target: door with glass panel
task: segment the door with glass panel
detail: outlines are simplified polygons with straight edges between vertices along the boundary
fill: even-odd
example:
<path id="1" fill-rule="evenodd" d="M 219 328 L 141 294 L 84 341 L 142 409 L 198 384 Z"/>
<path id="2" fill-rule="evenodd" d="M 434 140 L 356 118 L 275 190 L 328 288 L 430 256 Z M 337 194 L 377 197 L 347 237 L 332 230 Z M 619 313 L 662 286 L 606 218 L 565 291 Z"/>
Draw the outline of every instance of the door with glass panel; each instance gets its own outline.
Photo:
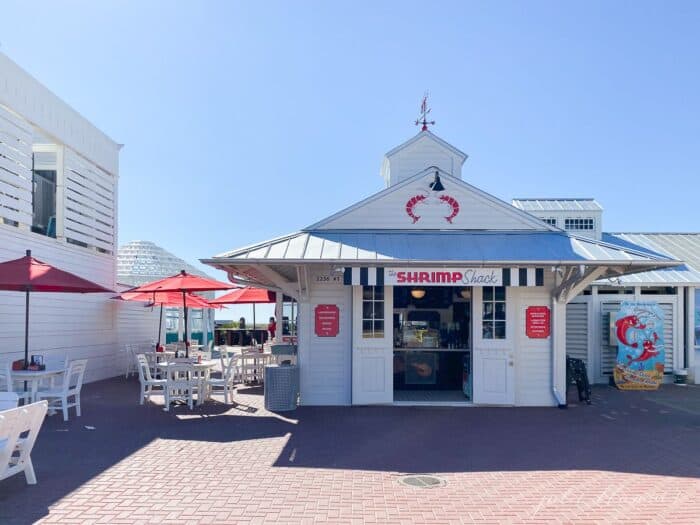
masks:
<path id="1" fill-rule="evenodd" d="M 352 402 L 359 405 L 374 404 L 388 404 L 393 402 L 393 321 L 391 313 L 393 309 L 393 288 L 389 286 L 353 286 L 353 338 L 352 361 Z"/>
<path id="2" fill-rule="evenodd" d="M 499 286 L 478 288 L 474 288 L 474 375 L 473 392 L 475 404 L 513 405 L 515 397 L 514 378 L 514 353 L 512 329 L 512 308 L 508 299 L 508 287 Z"/>

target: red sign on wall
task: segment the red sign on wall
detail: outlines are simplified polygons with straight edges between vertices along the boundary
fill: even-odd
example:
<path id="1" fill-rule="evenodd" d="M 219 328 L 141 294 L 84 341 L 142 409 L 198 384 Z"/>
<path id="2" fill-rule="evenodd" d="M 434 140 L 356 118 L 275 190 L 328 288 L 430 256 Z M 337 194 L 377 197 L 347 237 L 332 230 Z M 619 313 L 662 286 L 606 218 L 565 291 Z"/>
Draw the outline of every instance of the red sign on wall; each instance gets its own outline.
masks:
<path id="1" fill-rule="evenodd" d="M 336 337 L 339 332 L 339 306 L 326 304 L 324 305 L 317 305 L 315 308 L 315 334 L 320 337 Z"/>
<path id="2" fill-rule="evenodd" d="M 546 306 L 531 306 L 526 309 L 526 335 L 530 338 L 548 338 L 551 332 L 550 309 Z"/>

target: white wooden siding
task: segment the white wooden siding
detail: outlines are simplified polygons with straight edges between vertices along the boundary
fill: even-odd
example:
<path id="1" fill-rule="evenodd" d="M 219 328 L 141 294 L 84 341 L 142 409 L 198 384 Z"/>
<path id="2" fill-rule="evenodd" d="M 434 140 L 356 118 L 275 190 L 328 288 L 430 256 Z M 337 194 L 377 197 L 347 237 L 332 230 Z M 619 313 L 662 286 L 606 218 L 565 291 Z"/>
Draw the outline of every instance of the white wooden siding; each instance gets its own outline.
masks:
<path id="1" fill-rule="evenodd" d="M 525 313 L 528 306 L 546 306 L 551 309 L 551 298 L 548 290 L 534 290 L 522 288 L 510 288 L 508 298 L 518 306 L 510 311 L 517 314 L 517 318 L 513 320 L 513 330 L 517 337 L 517 347 L 515 355 L 515 402 L 517 406 L 551 406 L 556 403 L 552 393 L 552 338 L 540 339 L 531 339 L 525 334 L 526 324 L 526 318 Z M 552 325 L 552 330 L 558 329 Z"/>
<path id="2" fill-rule="evenodd" d="M 388 159 L 388 185 L 392 185 L 411 177 L 431 166 L 436 166 L 457 178 L 461 178 L 461 169 L 462 165 L 461 158 L 452 151 L 431 139 L 428 135 L 424 135 L 421 139 L 398 151 Z"/>
<path id="3" fill-rule="evenodd" d="M 126 342 L 135 343 L 150 341 L 156 337 L 157 313 L 143 307 L 142 303 L 127 303 L 110 299 L 115 294 L 66 294 L 37 292 L 30 295 L 30 353 L 43 355 L 50 361 L 83 358 L 89 358 L 86 381 L 94 381 L 123 373 L 125 363 L 121 349 Z M 115 289 L 115 256 L 100 254 L 50 238 L 9 226 L 0 224 L 0 261 L 19 258 L 30 248 L 34 257 L 112 289 Z M 0 292 L 0 362 L 22 358 L 24 350 L 24 314 L 25 294 L 20 292 Z"/>
<path id="4" fill-rule="evenodd" d="M 299 359 L 301 378 L 301 404 L 306 405 L 349 405 L 351 401 L 351 326 L 352 320 L 351 293 L 352 287 L 332 284 L 316 284 L 311 287 L 308 300 L 300 303 L 300 317 L 299 322 L 302 331 L 299 342 Z M 340 310 L 340 331 L 336 337 L 317 337 L 314 331 L 314 308 L 320 304 L 336 304 Z"/>
<path id="5" fill-rule="evenodd" d="M 589 318 L 588 314 L 589 306 L 588 302 L 567 303 L 566 314 L 566 349 L 567 357 L 582 359 L 588 365 L 588 328 Z"/>
<path id="6" fill-rule="evenodd" d="M 528 212 L 541 219 L 550 218 L 556 218 L 557 222 L 556 226 L 564 230 L 565 226 L 565 220 L 568 218 L 580 218 L 578 219 L 592 218 L 594 222 L 594 228 L 591 230 L 566 230 L 571 233 L 579 236 L 599 240 L 602 238 L 602 211 L 587 210 L 585 211 L 578 210 L 570 211 L 557 210 L 549 211 L 532 211 Z"/>
<path id="7" fill-rule="evenodd" d="M 116 208 L 115 203 L 116 183 L 114 177 L 82 158 L 73 151 L 66 149 L 64 164 L 65 203 L 64 236 L 113 253 L 115 249 L 115 212 Z"/>
<path id="8" fill-rule="evenodd" d="M 16 64 L 0 52 L 0 103 L 22 117 L 26 121 L 43 130 L 43 134 L 60 143 L 70 147 L 110 173 L 118 173 L 118 158 L 120 146 L 76 111 Z"/>
<path id="9" fill-rule="evenodd" d="M 523 212 L 505 203 L 489 199 L 466 186 L 444 177 L 440 178 L 446 190 L 439 195 L 449 195 L 459 202 L 459 212 L 450 224 L 445 218 L 453 211 L 446 203 L 434 200 L 429 204 L 416 204 L 413 212 L 421 217 L 415 224 L 406 212 L 406 204 L 412 197 L 427 192 L 436 197 L 428 185 L 434 180 L 434 174 L 430 173 L 414 181 L 385 194 L 333 219 L 323 222 L 322 229 L 366 229 L 370 228 L 419 230 L 423 229 L 516 230 L 545 230 L 546 226 L 531 218 L 524 217 Z"/>
<path id="10" fill-rule="evenodd" d="M 32 223 L 32 131 L 28 123 L 4 107 L 0 105 L 0 218 L 5 218 L 18 223 L 23 227 L 30 228 Z"/>

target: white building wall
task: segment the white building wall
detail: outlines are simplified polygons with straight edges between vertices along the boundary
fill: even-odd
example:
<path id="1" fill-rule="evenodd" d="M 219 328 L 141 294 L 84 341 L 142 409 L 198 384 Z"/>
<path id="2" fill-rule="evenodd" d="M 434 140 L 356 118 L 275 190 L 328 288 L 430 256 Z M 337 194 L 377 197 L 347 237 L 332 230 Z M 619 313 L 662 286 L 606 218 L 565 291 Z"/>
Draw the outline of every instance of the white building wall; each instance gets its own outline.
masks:
<path id="1" fill-rule="evenodd" d="M 298 362 L 300 366 L 300 376 L 301 404 L 306 405 L 349 405 L 351 401 L 351 346 L 352 310 L 351 295 L 352 287 L 343 285 L 342 281 L 338 283 L 316 282 L 316 275 L 329 275 L 330 268 L 312 274 L 308 297 L 299 303 L 299 321 Z M 317 337 L 314 330 L 314 308 L 320 304 L 333 304 L 338 306 L 340 311 L 340 329 L 337 337 Z"/>
<path id="2" fill-rule="evenodd" d="M 576 210 L 568 211 L 546 211 L 528 212 L 541 219 L 556 219 L 556 227 L 564 229 L 575 235 L 600 240 L 602 239 L 602 211 L 587 210 L 587 211 Z M 594 223 L 594 230 L 578 230 L 565 228 L 566 219 L 577 219 L 575 218 L 584 219 L 592 218 Z"/>
<path id="3" fill-rule="evenodd" d="M 610 331 L 609 318 L 610 314 L 618 311 L 623 301 L 657 301 L 664 312 L 665 374 L 665 381 L 671 382 L 673 370 L 683 366 L 684 360 L 682 307 L 683 295 L 650 295 L 638 293 L 632 294 L 598 294 L 596 290 L 592 295 L 582 295 L 573 299 L 567 310 L 567 315 L 572 315 L 572 309 L 580 308 L 581 303 L 587 305 L 588 313 L 588 330 L 585 336 L 587 347 L 586 363 L 590 383 L 608 384 L 616 360 L 617 350 L 617 342 L 610 342 Z M 577 333 L 577 327 L 567 327 L 567 340 L 581 341 L 581 334 Z M 577 353 L 581 352 L 580 343 L 576 347 Z"/>
<path id="4" fill-rule="evenodd" d="M 515 309 L 515 341 L 515 405 L 520 406 L 551 406 L 556 404 L 552 391 L 552 337 L 544 339 L 529 338 L 526 334 L 526 309 L 530 306 L 546 306 L 551 308 L 551 297 L 549 288 L 513 288 L 511 294 L 516 304 Z M 563 328 L 552 326 L 552 331 Z"/>
<path id="5" fill-rule="evenodd" d="M 374 228 L 419 230 L 423 229 L 466 230 L 546 230 L 545 226 L 532 217 L 505 203 L 485 194 L 474 188 L 457 182 L 446 176 L 440 177 L 445 189 L 439 196 L 451 196 L 459 203 L 459 212 L 447 222 L 446 217 L 451 216 L 453 210 L 447 203 L 438 200 L 438 196 L 431 192 L 429 184 L 434 181 L 434 173 L 427 173 L 425 176 L 379 196 L 346 213 L 323 222 L 321 229 L 370 229 Z M 414 206 L 413 213 L 421 218 L 414 223 L 406 211 L 407 204 L 415 195 L 429 194 L 425 202 Z"/>
<path id="6" fill-rule="evenodd" d="M 5 56 L 0 53 L 0 262 L 24 256 L 27 249 L 38 259 L 114 290 L 116 281 L 118 155 L 121 147 Z M 42 354 L 48 363 L 88 357 L 86 381 L 93 381 L 124 373 L 123 344 L 151 341 L 157 328 L 157 316 L 140 304 L 124 303 L 110 299 L 115 294 L 83 294 L 31 293 L 30 298 L 30 354 Z M 56 239 L 32 232 L 32 156 L 33 151 L 55 155 L 57 176 L 56 203 Z M 25 294 L 20 292 L 0 292 L 0 362 L 22 358 L 24 353 L 24 328 Z M 88 248 L 68 243 L 67 239 L 85 243 Z"/>
<path id="7" fill-rule="evenodd" d="M 461 178 L 462 158 L 447 148 L 438 143 L 425 134 L 423 137 L 387 158 L 383 166 L 383 175 L 389 187 L 419 173 L 430 166 L 438 167 L 457 178 Z"/>
<path id="8" fill-rule="evenodd" d="M 42 355 L 49 363 L 81 358 L 89 359 L 85 381 L 92 381 L 114 376 L 123 372 L 124 363 L 121 351 L 122 343 L 150 341 L 157 326 L 157 317 L 140 303 L 124 303 L 110 299 L 114 294 L 71 294 L 35 292 L 30 294 L 29 352 Z M 100 254 L 47 237 L 0 224 L 0 262 L 24 256 L 26 249 L 30 249 L 36 258 L 114 290 L 114 257 Z M 24 358 L 25 293 L 2 291 L 0 295 L 0 362 Z"/>
<path id="9" fill-rule="evenodd" d="M 121 146 L 115 142 L 29 74 L 12 61 L 5 54 L 0 53 L 0 103 L 14 112 L 55 140 L 70 147 L 105 170 L 114 174 L 118 173 L 118 154 Z"/>

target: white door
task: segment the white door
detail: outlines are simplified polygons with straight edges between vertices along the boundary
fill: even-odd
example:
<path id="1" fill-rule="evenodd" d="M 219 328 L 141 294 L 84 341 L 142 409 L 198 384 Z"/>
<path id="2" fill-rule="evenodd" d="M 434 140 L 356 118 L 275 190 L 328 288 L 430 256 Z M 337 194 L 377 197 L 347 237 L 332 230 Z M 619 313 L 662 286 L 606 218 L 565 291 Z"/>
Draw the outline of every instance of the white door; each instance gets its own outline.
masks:
<path id="1" fill-rule="evenodd" d="M 514 405 L 514 359 L 512 350 L 486 348 L 488 349 L 476 349 L 474 353 L 474 404 Z"/>
<path id="2" fill-rule="evenodd" d="M 489 312 L 494 308 L 494 304 L 486 305 L 483 303 L 494 302 L 494 295 L 484 298 L 483 288 L 474 288 L 473 359 L 473 399 L 475 404 L 492 405 L 513 405 L 515 401 L 514 334 L 513 326 L 514 322 L 513 294 L 510 287 L 506 287 L 505 301 L 500 300 L 505 303 L 505 320 L 498 320 L 505 323 L 505 338 L 499 339 L 488 337 L 494 334 L 494 330 L 484 329 L 484 324 L 488 322 Z"/>
<path id="3" fill-rule="evenodd" d="M 353 286 L 353 336 L 352 359 L 352 403 L 356 405 L 381 404 L 389 404 L 393 402 L 393 286 L 373 287 Z"/>

